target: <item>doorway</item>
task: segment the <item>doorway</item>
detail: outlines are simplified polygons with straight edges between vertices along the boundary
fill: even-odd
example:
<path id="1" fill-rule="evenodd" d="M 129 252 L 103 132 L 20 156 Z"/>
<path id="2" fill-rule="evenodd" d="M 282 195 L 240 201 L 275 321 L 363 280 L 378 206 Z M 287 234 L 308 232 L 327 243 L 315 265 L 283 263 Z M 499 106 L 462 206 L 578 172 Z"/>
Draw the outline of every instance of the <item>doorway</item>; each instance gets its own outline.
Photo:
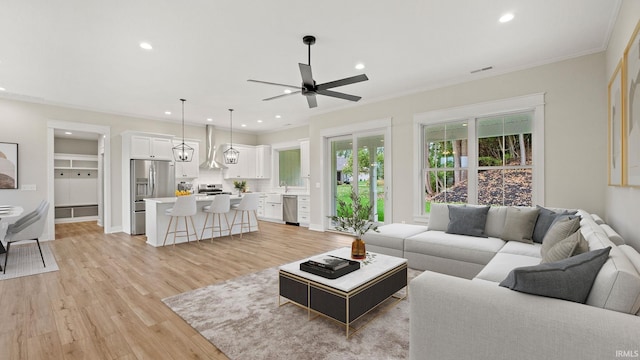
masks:
<path id="1" fill-rule="evenodd" d="M 97 172 L 99 188 L 96 196 L 98 197 L 98 223 L 102 225 L 105 233 L 110 233 L 112 225 L 111 218 L 111 200 L 110 167 L 105 165 L 110 163 L 110 127 L 80 123 L 49 120 L 47 126 L 47 185 L 48 183 L 47 200 L 51 205 L 49 210 L 47 226 L 48 239 L 53 240 L 55 237 L 55 216 L 56 192 L 55 171 L 56 167 L 55 152 L 55 145 L 56 131 L 60 134 L 66 132 L 81 134 L 86 137 L 90 137 L 97 140 L 98 148 Z"/>

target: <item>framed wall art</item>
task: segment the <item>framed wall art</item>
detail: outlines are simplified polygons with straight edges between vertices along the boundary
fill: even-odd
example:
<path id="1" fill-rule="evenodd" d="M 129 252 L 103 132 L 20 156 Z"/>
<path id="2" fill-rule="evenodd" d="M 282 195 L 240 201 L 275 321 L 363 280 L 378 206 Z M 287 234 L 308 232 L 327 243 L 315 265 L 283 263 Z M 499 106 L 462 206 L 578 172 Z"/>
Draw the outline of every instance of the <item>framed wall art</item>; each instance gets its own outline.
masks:
<path id="1" fill-rule="evenodd" d="M 619 186 L 623 184 L 623 146 L 622 137 L 623 127 L 622 114 L 623 110 L 622 105 L 622 94 L 623 90 L 622 83 L 622 60 L 620 60 L 608 84 L 608 184 L 611 186 Z"/>
<path id="2" fill-rule="evenodd" d="M 623 142 L 625 150 L 625 156 L 623 178 L 623 183 L 629 186 L 640 187 L 640 30 L 640 21 L 639 21 L 624 52 L 623 69 L 623 82 L 624 90 L 623 107 L 625 111 L 623 118 L 624 130 L 624 134 Z"/>
<path id="3" fill-rule="evenodd" d="M 18 143 L 8 143 L 0 142 L 0 189 L 18 189 Z"/>

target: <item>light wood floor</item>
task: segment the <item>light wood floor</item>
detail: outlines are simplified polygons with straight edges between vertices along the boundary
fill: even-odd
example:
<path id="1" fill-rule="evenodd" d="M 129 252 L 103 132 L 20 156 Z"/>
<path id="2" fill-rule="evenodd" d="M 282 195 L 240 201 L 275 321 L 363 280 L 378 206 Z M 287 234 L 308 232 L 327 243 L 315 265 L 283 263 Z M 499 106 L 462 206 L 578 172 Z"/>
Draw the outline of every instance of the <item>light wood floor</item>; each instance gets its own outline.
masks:
<path id="1" fill-rule="evenodd" d="M 163 298 L 285 263 L 350 244 L 352 238 L 339 234 L 315 232 L 305 228 L 260 222 L 262 232 L 246 234 L 241 241 L 239 236 L 215 239 L 213 245 L 209 240 L 172 247 L 156 248 L 146 245 L 144 236 L 132 236 L 122 233 L 105 235 L 95 222 L 56 225 L 56 240 L 48 242 L 59 265 L 60 271 L 0 281 L 0 359 L 228 359 L 160 301 Z"/>

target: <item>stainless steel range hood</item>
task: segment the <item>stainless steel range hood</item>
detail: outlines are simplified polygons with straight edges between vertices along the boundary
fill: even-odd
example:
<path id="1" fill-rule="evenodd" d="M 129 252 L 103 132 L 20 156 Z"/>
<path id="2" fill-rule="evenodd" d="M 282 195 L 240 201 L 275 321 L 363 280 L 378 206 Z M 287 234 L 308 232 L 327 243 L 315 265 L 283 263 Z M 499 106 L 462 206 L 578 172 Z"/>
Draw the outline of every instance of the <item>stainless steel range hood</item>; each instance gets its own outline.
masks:
<path id="1" fill-rule="evenodd" d="M 206 125 L 206 159 L 200 166 L 200 168 L 205 169 L 227 169 L 227 166 L 216 160 L 216 153 L 217 147 L 215 143 L 215 130 L 214 126 L 210 125 Z"/>

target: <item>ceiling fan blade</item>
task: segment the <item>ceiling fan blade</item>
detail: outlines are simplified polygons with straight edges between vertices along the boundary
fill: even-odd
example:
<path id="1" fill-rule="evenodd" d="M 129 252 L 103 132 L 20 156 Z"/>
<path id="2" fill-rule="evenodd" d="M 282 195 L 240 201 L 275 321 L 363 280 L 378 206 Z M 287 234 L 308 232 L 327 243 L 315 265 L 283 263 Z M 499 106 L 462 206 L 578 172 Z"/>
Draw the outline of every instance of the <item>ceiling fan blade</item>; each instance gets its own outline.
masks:
<path id="1" fill-rule="evenodd" d="M 272 85 L 285 87 L 299 89 L 300 87 L 301 86 L 296 86 L 284 84 L 269 82 L 251 79 L 246 80 L 249 82 L 253 82 L 258 83 Z"/>
<path id="2" fill-rule="evenodd" d="M 312 76 L 312 71 L 310 66 L 306 64 L 299 63 L 300 72 L 302 77 L 303 85 L 309 89 L 313 89 L 315 85 L 315 83 Z"/>
<path id="3" fill-rule="evenodd" d="M 359 75 L 342 79 L 321 84 L 317 85 L 317 90 L 325 90 L 331 88 L 343 86 L 359 82 L 365 81 L 369 80 L 366 74 L 362 74 L 360 75 Z"/>
<path id="4" fill-rule="evenodd" d="M 309 107 L 309 108 L 313 108 L 317 107 L 317 101 L 315 95 L 310 95 L 312 96 L 306 96 Z"/>
<path id="5" fill-rule="evenodd" d="M 358 96 L 327 90 L 316 90 L 317 94 L 339 98 L 352 101 L 359 101 L 362 97 Z"/>
<path id="6" fill-rule="evenodd" d="M 290 92 L 292 93 L 287 93 L 275 96 L 268 98 L 263 99 L 263 101 L 267 101 L 284 97 L 300 93 L 302 92 L 299 89 L 298 91 Z"/>

